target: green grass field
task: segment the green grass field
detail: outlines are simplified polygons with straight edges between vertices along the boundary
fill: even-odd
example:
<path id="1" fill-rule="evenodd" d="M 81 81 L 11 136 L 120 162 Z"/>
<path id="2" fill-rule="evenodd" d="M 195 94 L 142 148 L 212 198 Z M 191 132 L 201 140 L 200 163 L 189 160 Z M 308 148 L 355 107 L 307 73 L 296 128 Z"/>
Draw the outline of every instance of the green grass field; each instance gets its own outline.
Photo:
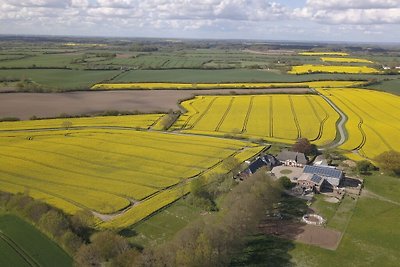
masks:
<path id="1" fill-rule="evenodd" d="M 170 206 L 164 209 L 145 220 L 122 232 L 121 234 L 126 235 L 133 244 L 141 246 L 160 244 L 170 239 L 180 230 L 188 224 L 200 216 L 201 210 L 189 204 L 183 198 Z"/>
<path id="2" fill-rule="evenodd" d="M 94 71 L 74 70 L 52 69 L 14 69 L 12 70 L 0 70 L 0 78 L 30 79 L 39 84 L 49 87 L 56 88 L 67 89 L 90 88 L 94 84 L 113 77 L 120 72 L 118 71 Z"/>
<path id="3" fill-rule="evenodd" d="M 321 80 L 341 80 L 374 79 L 372 78 L 383 79 L 387 77 L 386 75 L 369 75 L 365 74 L 361 75 L 343 74 L 315 74 L 293 75 L 281 73 L 274 71 L 239 69 L 217 70 L 188 70 L 179 69 L 175 70 L 134 70 L 124 73 L 112 81 L 116 83 L 133 82 L 190 82 L 188 83 L 197 82 L 211 83 L 226 82 L 295 82 Z"/>
<path id="4" fill-rule="evenodd" d="M 0 266 L 4 267 L 25 266 L 47 266 L 51 267 L 56 266 L 72 266 L 72 260 L 62 249 L 28 223 L 13 215 L 0 215 Z"/>
<path id="5" fill-rule="evenodd" d="M 362 195 L 358 200 L 347 228 L 343 228 L 346 224 L 345 219 L 352 213 L 347 211 L 354 205 L 354 201 L 349 198 L 345 199 L 340 205 L 336 204 L 327 204 L 324 206 L 333 205 L 338 205 L 334 215 L 328 219 L 328 226 L 345 232 L 341 243 L 336 251 L 330 251 L 302 244 L 296 244 L 295 248 L 290 252 L 294 262 L 300 266 L 349 266 L 350 261 L 352 266 L 397 266 L 400 256 L 398 252 L 400 248 L 400 230 L 397 226 L 400 213 L 400 179 L 393 177 L 376 174 L 365 178 L 365 189 L 381 197 L 389 199 L 389 201 L 383 201 L 374 196 Z M 393 201 L 398 202 L 398 205 L 388 202 Z M 327 214 L 325 209 L 321 214 Z"/>
<path id="6" fill-rule="evenodd" d="M 379 195 L 364 194 L 356 201 L 347 196 L 341 204 L 334 204 L 324 201 L 322 196 L 318 196 L 316 201 L 311 208 L 317 209 L 317 211 L 328 219 L 327 225 L 332 228 L 346 231 L 337 250 L 333 251 L 269 236 L 259 235 L 250 236 L 246 247 L 240 254 L 235 257 L 232 266 L 328 266 L 336 267 L 349 266 L 397 266 L 400 259 L 400 228 L 396 227 L 400 216 L 400 179 L 383 175 L 375 174 L 365 178 L 365 189 L 369 192 Z"/>
<path id="7" fill-rule="evenodd" d="M 400 214 L 399 206 L 380 200 L 362 197 L 358 202 L 355 211 L 341 243 L 336 251 L 330 251 L 319 248 L 301 244 L 297 244 L 290 254 L 293 258 L 293 262 L 300 266 L 397 266 L 400 259 L 399 251 L 400 247 L 400 229 L 397 227 Z"/>
<path id="8" fill-rule="evenodd" d="M 395 79 L 385 80 L 377 84 L 374 84 L 367 87 L 370 89 L 375 89 L 384 91 L 399 95 L 400 95 L 400 78 Z"/>

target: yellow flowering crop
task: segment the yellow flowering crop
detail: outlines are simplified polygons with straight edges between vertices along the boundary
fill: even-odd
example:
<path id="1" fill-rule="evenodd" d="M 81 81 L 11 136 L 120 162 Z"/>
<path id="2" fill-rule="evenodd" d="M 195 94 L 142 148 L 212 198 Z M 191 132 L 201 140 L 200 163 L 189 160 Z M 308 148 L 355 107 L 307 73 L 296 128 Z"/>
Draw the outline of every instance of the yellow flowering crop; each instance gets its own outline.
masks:
<path id="1" fill-rule="evenodd" d="M 188 111 L 181 116 L 173 126 L 174 130 L 181 130 L 188 133 L 220 135 L 230 134 L 236 136 L 259 138 L 278 142 L 293 143 L 297 138 L 305 137 L 320 145 L 324 145 L 333 141 L 336 136 L 336 122 L 340 117 L 321 97 L 314 95 L 298 95 L 272 94 L 270 95 L 215 96 L 199 96 L 193 99 L 186 101 L 180 104 Z"/>
<path id="2" fill-rule="evenodd" d="M 372 61 L 365 59 L 354 58 L 342 57 L 321 57 L 321 60 L 325 62 L 333 62 L 350 63 L 373 63 Z"/>
<path id="3" fill-rule="evenodd" d="M 86 209 L 103 214 L 113 214 L 130 206 L 134 202 L 139 202 L 147 207 L 147 211 L 132 209 L 135 215 L 127 221 L 134 223 L 174 200 L 179 196 L 171 197 L 165 188 L 173 188 L 187 179 L 216 168 L 224 159 L 241 153 L 259 147 L 250 143 L 203 136 L 184 136 L 168 133 L 138 131 L 116 127 L 105 129 L 68 129 L 59 128 L 28 131 L 0 131 L 0 166 L 0 184 L 1 190 L 15 193 L 27 191 L 32 197 L 40 199 L 69 213 L 73 213 L 80 209 Z M 18 122 L 18 129 L 32 129 L 32 121 Z M 165 196 L 165 199 L 152 199 L 152 196 Z M 54 120 L 48 120 L 47 125 L 51 125 Z M 46 126 L 45 119 L 41 123 Z M 258 152 L 253 150 L 252 156 Z"/>
<path id="4" fill-rule="evenodd" d="M 251 89 L 274 88 L 287 88 L 310 87 L 340 87 L 357 86 L 362 84 L 365 82 L 355 81 L 311 81 L 309 82 L 296 82 L 274 83 L 102 83 L 94 85 L 91 89 L 94 90 L 119 90 L 123 89 L 142 90 L 157 90 L 180 89 Z"/>
<path id="5" fill-rule="evenodd" d="M 307 64 L 305 65 L 293 66 L 291 70 L 287 73 L 294 74 L 302 74 L 319 72 L 326 73 L 339 73 L 360 74 L 369 74 L 380 73 L 380 71 L 374 68 L 369 67 L 365 66 L 338 66 L 316 65 L 311 65 Z"/>
<path id="6" fill-rule="evenodd" d="M 372 158 L 385 151 L 392 150 L 400 151 L 400 97 L 388 93 L 363 89 L 334 89 L 324 90 L 320 89 L 319 91 L 328 97 L 347 115 L 348 119 L 346 126 L 348 133 L 348 140 L 340 147 L 346 151 L 358 150 L 361 155 L 365 157 Z"/>

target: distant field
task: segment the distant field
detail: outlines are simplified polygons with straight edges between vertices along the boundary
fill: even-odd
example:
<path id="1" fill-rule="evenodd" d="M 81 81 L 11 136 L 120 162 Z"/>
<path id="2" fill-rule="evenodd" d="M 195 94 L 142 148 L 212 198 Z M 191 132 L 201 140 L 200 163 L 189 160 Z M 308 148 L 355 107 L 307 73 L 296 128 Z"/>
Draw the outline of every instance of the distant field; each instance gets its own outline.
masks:
<path id="1" fill-rule="evenodd" d="M 70 128 L 81 127 L 113 127 L 140 128 L 147 129 L 158 121 L 164 114 L 147 114 L 145 115 L 138 115 L 116 116 L 93 117 L 73 118 L 69 118 L 42 120 L 19 121 L 15 122 L 0 122 L 0 131 L 7 130 L 17 130 L 40 129 L 60 129 L 68 127 Z M 66 127 L 66 122 L 70 123 Z"/>
<path id="2" fill-rule="evenodd" d="M 380 71 L 374 68 L 363 66 L 336 66 L 314 65 L 301 65 L 299 66 L 293 66 L 291 70 L 287 73 L 294 74 L 302 74 L 319 72 L 326 73 L 337 73 L 358 74 L 375 74 L 380 73 Z"/>
<path id="3" fill-rule="evenodd" d="M 72 259 L 55 243 L 50 240 L 31 225 L 15 216 L 11 215 L 4 215 L 0 214 L 0 266 L 16 266 L 20 267 L 39 266 L 47 266 L 51 267 L 56 266 L 63 266 L 67 267 L 72 265 Z"/>
<path id="4" fill-rule="evenodd" d="M 119 73 L 119 71 L 94 71 L 74 70 L 52 69 L 24 69 L 2 70 L 0 68 L 0 78 L 30 79 L 31 79 L 37 83 L 45 86 L 63 89 L 67 89 L 90 88 L 94 84 L 111 78 Z"/>
<path id="5" fill-rule="evenodd" d="M 381 90 L 384 91 L 399 95 L 400 95 L 400 78 L 396 78 L 398 79 L 393 79 L 382 81 L 377 84 L 375 84 L 368 86 L 368 88 L 373 89 Z"/>
<path id="6" fill-rule="evenodd" d="M 254 95 L 252 96 L 199 96 L 194 99 L 183 102 L 182 105 L 188 112 L 182 115 L 173 126 L 173 129 L 183 131 L 189 133 L 212 134 L 222 135 L 229 134 L 240 136 L 258 138 L 279 142 L 292 143 L 297 139 L 301 137 L 307 138 L 320 145 L 324 145 L 333 141 L 336 136 L 336 128 L 335 124 L 339 117 L 337 113 L 319 96 L 311 95 Z"/>
<path id="7" fill-rule="evenodd" d="M 151 82 L 160 82 L 164 83 L 168 82 L 173 83 L 223 83 L 246 82 L 252 83 L 263 82 L 297 82 L 334 80 L 335 81 L 340 80 L 345 81 L 375 79 L 393 78 L 393 76 L 388 75 L 364 74 L 361 76 L 357 74 L 331 73 L 327 74 L 313 74 L 293 75 L 285 73 L 278 73 L 270 71 L 262 70 L 232 69 L 226 70 L 186 70 L 178 69 L 176 70 L 134 70 L 126 72 L 111 81 L 114 83 Z"/>
<path id="8" fill-rule="evenodd" d="M 356 86 L 364 84 L 364 82 L 356 81 L 314 81 L 312 82 L 303 82 L 281 83 L 103 83 L 94 85 L 91 89 L 96 90 L 110 90 L 133 89 L 139 90 L 158 89 L 227 89 L 235 89 L 237 88 L 246 89 L 279 88 L 292 88 L 303 87 L 316 88 L 339 87 L 347 87 Z"/>
<path id="9" fill-rule="evenodd" d="M 300 55 L 307 56 L 346 56 L 350 55 L 348 53 L 340 52 L 301 52 Z"/>
<path id="10" fill-rule="evenodd" d="M 251 94 L 255 90 L 243 89 L 236 89 L 226 90 L 217 89 L 213 90 L 154 90 L 108 91 L 93 91 L 57 93 L 0 93 L 0 118 L 7 117 L 17 117 L 25 120 L 29 119 L 33 116 L 44 117 L 56 117 L 62 114 L 78 115 L 83 114 L 97 114 L 106 111 L 112 110 L 148 113 L 167 113 L 171 110 L 179 110 L 178 103 L 183 99 L 188 99 L 200 94 L 230 94 L 233 92 L 237 94 Z M 309 92 L 309 88 L 282 88 L 278 89 L 257 89 L 257 93 L 305 93 Z"/>
<path id="11" fill-rule="evenodd" d="M 275 83 L 323 81 L 345 81 L 374 79 L 381 80 L 388 78 L 393 79 L 393 75 L 364 74 L 360 76 L 358 73 L 354 74 L 333 73 L 325 74 L 311 74 L 293 75 L 274 71 L 241 69 L 215 70 L 188 69 L 144 70 L 133 70 L 125 72 L 112 70 L 90 70 L 44 69 L 12 69 L 8 70 L 0 69 L 0 79 L 10 78 L 19 79 L 24 79 L 28 78 L 39 84 L 49 88 L 65 90 L 80 89 L 87 89 L 96 84 L 106 81 L 112 83 L 195 83 Z M 117 77 L 111 81 L 109 81 L 112 77 Z M 117 76 L 120 72 L 121 75 Z"/>
<path id="12" fill-rule="evenodd" d="M 400 97 L 387 93 L 362 89 L 320 89 L 319 91 L 328 97 L 348 116 L 348 120 L 346 124 L 346 128 L 349 134 L 348 140 L 340 147 L 345 150 L 359 150 L 360 154 L 368 158 L 372 158 L 385 151 L 392 150 L 400 151 L 400 141 L 398 137 L 400 134 Z"/>
<path id="13" fill-rule="evenodd" d="M 219 166 L 223 159 L 233 156 L 244 162 L 265 147 L 239 141 L 199 136 L 199 137 L 129 130 L 120 130 L 116 129 L 103 130 L 67 130 L 22 132 L 0 132 L 1 140 L 0 164 L 8 167 L 0 169 L 0 188 L 12 192 L 25 192 L 28 188 L 30 196 L 40 199 L 69 213 L 73 213 L 80 209 L 87 209 L 103 214 L 113 214 L 133 205 L 127 212 L 103 224 L 104 227 L 115 227 L 128 226 L 146 217 L 155 211 L 176 200 L 188 191 L 187 179 L 208 171 L 222 171 Z M 25 168 L 20 168 L 22 163 Z"/>
<path id="14" fill-rule="evenodd" d="M 357 58 L 339 57 L 322 57 L 321 60 L 325 62 L 331 62 L 354 63 L 375 63 L 371 61 L 370 60 Z"/>

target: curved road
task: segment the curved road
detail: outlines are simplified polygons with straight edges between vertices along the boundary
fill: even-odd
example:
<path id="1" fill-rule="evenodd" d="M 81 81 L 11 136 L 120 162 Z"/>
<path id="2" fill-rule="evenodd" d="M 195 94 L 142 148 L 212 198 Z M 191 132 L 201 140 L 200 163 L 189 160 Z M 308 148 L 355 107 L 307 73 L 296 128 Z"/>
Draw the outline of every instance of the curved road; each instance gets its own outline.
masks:
<path id="1" fill-rule="evenodd" d="M 328 148 L 332 148 L 337 147 L 341 145 L 346 141 L 347 137 L 347 132 L 344 126 L 344 125 L 347 120 L 347 116 L 332 102 L 329 98 L 322 94 L 317 91 L 318 90 L 312 89 L 312 91 L 323 98 L 339 115 L 340 117 L 339 123 L 337 125 L 337 129 L 340 136 L 340 138 L 337 142 L 336 140 L 327 147 Z"/>

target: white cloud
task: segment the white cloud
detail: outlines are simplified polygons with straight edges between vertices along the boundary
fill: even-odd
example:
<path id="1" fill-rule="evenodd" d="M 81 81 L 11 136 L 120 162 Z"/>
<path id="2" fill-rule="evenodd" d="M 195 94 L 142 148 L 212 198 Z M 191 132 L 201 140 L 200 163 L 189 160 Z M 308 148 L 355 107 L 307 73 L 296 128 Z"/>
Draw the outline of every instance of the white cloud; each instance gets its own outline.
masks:
<path id="1" fill-rule="evenodd" d="M 294 17 L 305 19 L 310 19 L 320 23 L 335 24 L 396 24 L 400 23 L 400 0 L 308 0 L 305 7 L 295 9 L 293 12 Z"/>
<path id="2" fill-rule="evenodd" d="M 41 7 L 60 8 L 64 8 L 71 5 L 71 0 L 3 0 L 8 4 L 13 6 L 26 7 Z"/>
<path id="3" fill-rule="evenodd" d="M 276 39 L 290 39 L 293 35 L 297 38 L 310 38 L 314 33 L 329 39 L 333 34 L 348 33 L 353 33 L 369 35 L 377 35 L 395 31 L 385 30 L 391 27 L 395 30 L 400 23 L 400 0 L 307 0 L 303 7 L 294 8 L 278 3 L 282 0 L 128 0 L 0 0 L 0 33 L 34 33 L 41 32 L 61 34 L 65 33 L 74 34 L 78 29 L 82 33 L 101 35 L 126 35 L 137 36 L 141 34 L 157 36 L 171 34 L 200 37 L 195 33 L 200 33 L 204 36 L 238 38 L 252 36 L 257 39 L 269 38 Z M 389 25 L 383 29 L 372 29 L 371 27 L 361 30 L 354 27 L 349 30 L 334 25 L 364 25 L 368 26 Z M 391 39 L 398 39 L 395 34 L 391 34 Z"/>
<path id="4" fill-rule="evenodd" d="M 400 0 L 307 0 L 307 6 L 311 8 L 320 9 L 372 9 L 391 8 L 400 7 Z"/>

